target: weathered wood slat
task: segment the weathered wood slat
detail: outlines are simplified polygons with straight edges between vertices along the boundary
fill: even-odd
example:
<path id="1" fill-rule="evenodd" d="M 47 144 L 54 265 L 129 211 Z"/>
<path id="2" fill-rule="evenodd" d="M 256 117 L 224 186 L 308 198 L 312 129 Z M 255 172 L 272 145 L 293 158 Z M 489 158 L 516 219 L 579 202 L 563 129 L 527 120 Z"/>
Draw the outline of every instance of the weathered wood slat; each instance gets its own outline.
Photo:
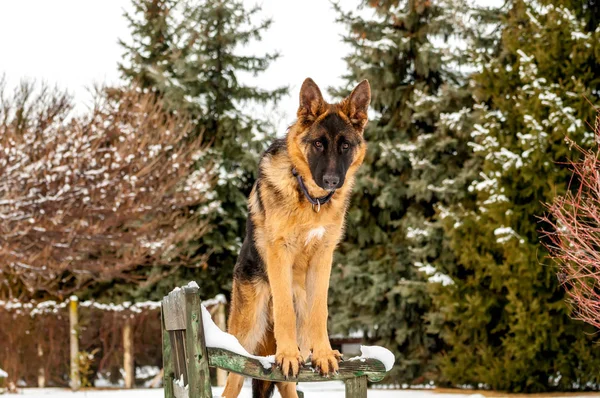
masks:
<path id="1" fill-rule="evenodd" d="M 174 373 L 173 363 L 172 356 L 172 349 L 170 337 L 168 332 L 165 327 L 165 309 L 161 306 L 162 339 L 163 359 L 163 382 L 164 394 L 165 398 L 174 398 L 173 386 L 172 385 Z"/>
<path id="2" fill-rule="evenodd" d="M 386 374 L 385 366 L 380 361 L 373 359 L 346 361 L 340 363 L 340 368 L 339 373 L 328 377 L 324 377 L 310 367 L 310 364 L 305 364 L 301 369 L 297 378 L 290 378 L 286 379 L 281 371 L 274 367 L 270 369 L 265 369 L 259 361 L 239 355 L 223 349 L 207 347 L 210 367 L 216 367 L 257 379 L 276 381 L 315 382 L 337 380 L 346 380 L 364 376 L 370 381 L 375 382 L 382 380 Z"/>
<path id="3" fill-rule="evenodd" d="M 363 376 L 358 378 L 348 379 L 345 382 L 345 398 L 367 398 L 367 377 Z"/>
<path id="4" fill-rule="evenodd" d="M 186 330 L 185 315 L 186 311 L 185 302 L 184 290 L 180 288 L 169 293 L 169 295 L 164 297 L 162 301 L 163 314 L 166 330 L 172 331 L 173 330 Z"/>
<path id="5" fill-rule="evenodd" d="M 174 330 L 166 332 L 169 334 L 171 345 L 171 349 L 174 374 L 174 379 L 183 379 L 184 384 L 188 385 L 188 378 L 186 354 L 186 330 Z"/>
<path id="6" fill-rule="evenodd" d="M 193 287 L 184 287 L 186 312 L 185 321 L 187 326 L 185 339 L 186 345 L 185 349 L 187 362 L 187 369 L 189 393 L 189 397 L 194 398 L 208 398 L 212 397 L 212 393 L 207 350 L 206 351 L 201 311 L 201 302 L 197 288 Z"/>
<path id="7" fill-rule="evenodd" d="M 174 392 L 173 389 L 173 381 L 174 381 L 173 377 L 169 375 L 170 376 L 163 376 L 163 384 L 164 394 L 165 398 L 175 398 Z"/>

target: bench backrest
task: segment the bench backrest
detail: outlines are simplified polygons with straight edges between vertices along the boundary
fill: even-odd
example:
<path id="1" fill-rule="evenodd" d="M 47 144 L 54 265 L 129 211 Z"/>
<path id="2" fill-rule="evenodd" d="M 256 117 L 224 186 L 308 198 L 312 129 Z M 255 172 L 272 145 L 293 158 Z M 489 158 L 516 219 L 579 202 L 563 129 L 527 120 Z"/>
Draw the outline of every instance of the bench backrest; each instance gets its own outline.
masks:
<path id="1" fill-rule="evenodd" d="M 198 288 L 194 287 L 183 287 L 173 291 L 163 299 L 161 311 L 163 335 L 163 359 L 165 398 L 175 397 L 180 398 L 188 397 L 197 398 L 212 397 L 208 356 L 204 336 Z"/>

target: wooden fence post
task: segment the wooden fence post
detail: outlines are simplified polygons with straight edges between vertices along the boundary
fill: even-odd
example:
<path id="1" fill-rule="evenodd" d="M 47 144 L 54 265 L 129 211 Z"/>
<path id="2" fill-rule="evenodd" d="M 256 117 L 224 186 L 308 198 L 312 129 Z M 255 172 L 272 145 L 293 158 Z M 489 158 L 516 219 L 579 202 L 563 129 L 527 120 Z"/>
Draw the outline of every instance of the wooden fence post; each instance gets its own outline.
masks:
<path id="1" fill-rule="evenodd" d="M 132 330 L 131 319 L 128 315 L 125 320 L 125 324 L 123 330 L 124 361 L 125 383 L 125 388 L 130 389 L 134 387 L 135 381 L 135 370 L 134 366 L 133 345 L 133 335 Z"/>
<path id="2" fill-rule="evenodd" d="M 216 313 L 216 323 L 222 331 L 226 331 L 225 303 L 219 302 Z M 224 369 L 217 368 L 216 373 L 217 382 L 217 386 L 225 386 L 227 377 L 227 373 Z"/>
<path id="3" fill-rule="evenodd" d="M 38 375 L 37 380 L 38 388 L 44 388 L 45 386 L 45 372 L 43 356 L 44 355 L 43 348 L 41 344 L 42 343 L 38 343 L 37 348 L 38 362 L 39 360 Z"/>
<path id="4" fill-rule="evenodd" d="M 80 387 L 80 377 L 78 356 L 79 350 L 78 331 L 79 333 L 78 320 L 78 298 L 74 295 L 70 297 L 69 311 L 70 329 L 70 383 L 72 391 L 77 391 Z"/>

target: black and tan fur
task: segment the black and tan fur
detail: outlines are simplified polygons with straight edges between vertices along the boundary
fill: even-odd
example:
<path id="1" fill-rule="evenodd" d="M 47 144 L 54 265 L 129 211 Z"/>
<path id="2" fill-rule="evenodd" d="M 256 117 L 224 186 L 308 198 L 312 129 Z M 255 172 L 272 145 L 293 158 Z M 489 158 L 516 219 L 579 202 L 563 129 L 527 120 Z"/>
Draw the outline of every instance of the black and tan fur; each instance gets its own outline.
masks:
<path id="1" fill-rule="evenodd" d="M 355 175 L 365 156 L 366 144 L 363 138 L 363 130 L 367 122 L 367 110 L 370 100 L 370 88 L 367 81 L 361 82 L 348 97 L 338 104 L 329 104 L 324 101 L 317 85 L 309 78 L 302 85 L 296 123 L 290 128 L 286 137 L 275 141 L 261 158 L 258 178 L 249 197 L 249 217 L 247 223 L 247 233 L 234 273 L 229 330 L 249 352 L 261 355 L 275 355 L 277 364 L 285 374 L 296 376 L 303 359 L 312 353 L 312 363 L 323 375 L 337 371 L 341 354 L 330 347 L 327 331 L 327 297 L 333 252 L 343 234 L 345 216 Z M 316 213 L 301 189 L 297 179 L 292 172 L 295 167 L 312 198 L 323 197 L 336 188 L 331 200 Z M 243 376 L 231 373 L 228 378 L 223 397 L 237 397 L 242 386 Z M 254 397 L 269 397 L 274 387 L 269 382 L 254 380 Z M 296 397 L 295 383 L 278 383 L 282 397 Z"/>

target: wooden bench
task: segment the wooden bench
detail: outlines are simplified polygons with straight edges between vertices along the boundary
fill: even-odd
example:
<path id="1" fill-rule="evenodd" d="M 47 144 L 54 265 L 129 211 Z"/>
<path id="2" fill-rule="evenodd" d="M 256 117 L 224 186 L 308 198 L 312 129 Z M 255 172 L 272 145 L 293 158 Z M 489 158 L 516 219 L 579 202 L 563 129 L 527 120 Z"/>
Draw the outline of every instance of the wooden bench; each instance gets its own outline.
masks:
<path id="1" fill-rule="evenodd" d="M 201 301 L 197 287 L 185 287 L 173 291 L 162 300 L 161 316 L 162 320 L 162 339 L 165 398 L 212 398 L 209 367 L 215 367 L 253 378 L 278 382 L 316 382 L 338 380 L 345 380 L 346 398 L 367 398 L 367 381 L 376 382 L 382 380 L 386 374 L 385 366 L 379 360 L 369 359 L 341 362 L 338 374 L 323 378 L 307 364 L 302 367 L 297 378 L 285 378 L 281 371 L 274 367 L 266 370 L 259 361 L 223 349 L 206 347 L 201 312 Z M 299 396 L 303 395 L 299 390 Z"/>

